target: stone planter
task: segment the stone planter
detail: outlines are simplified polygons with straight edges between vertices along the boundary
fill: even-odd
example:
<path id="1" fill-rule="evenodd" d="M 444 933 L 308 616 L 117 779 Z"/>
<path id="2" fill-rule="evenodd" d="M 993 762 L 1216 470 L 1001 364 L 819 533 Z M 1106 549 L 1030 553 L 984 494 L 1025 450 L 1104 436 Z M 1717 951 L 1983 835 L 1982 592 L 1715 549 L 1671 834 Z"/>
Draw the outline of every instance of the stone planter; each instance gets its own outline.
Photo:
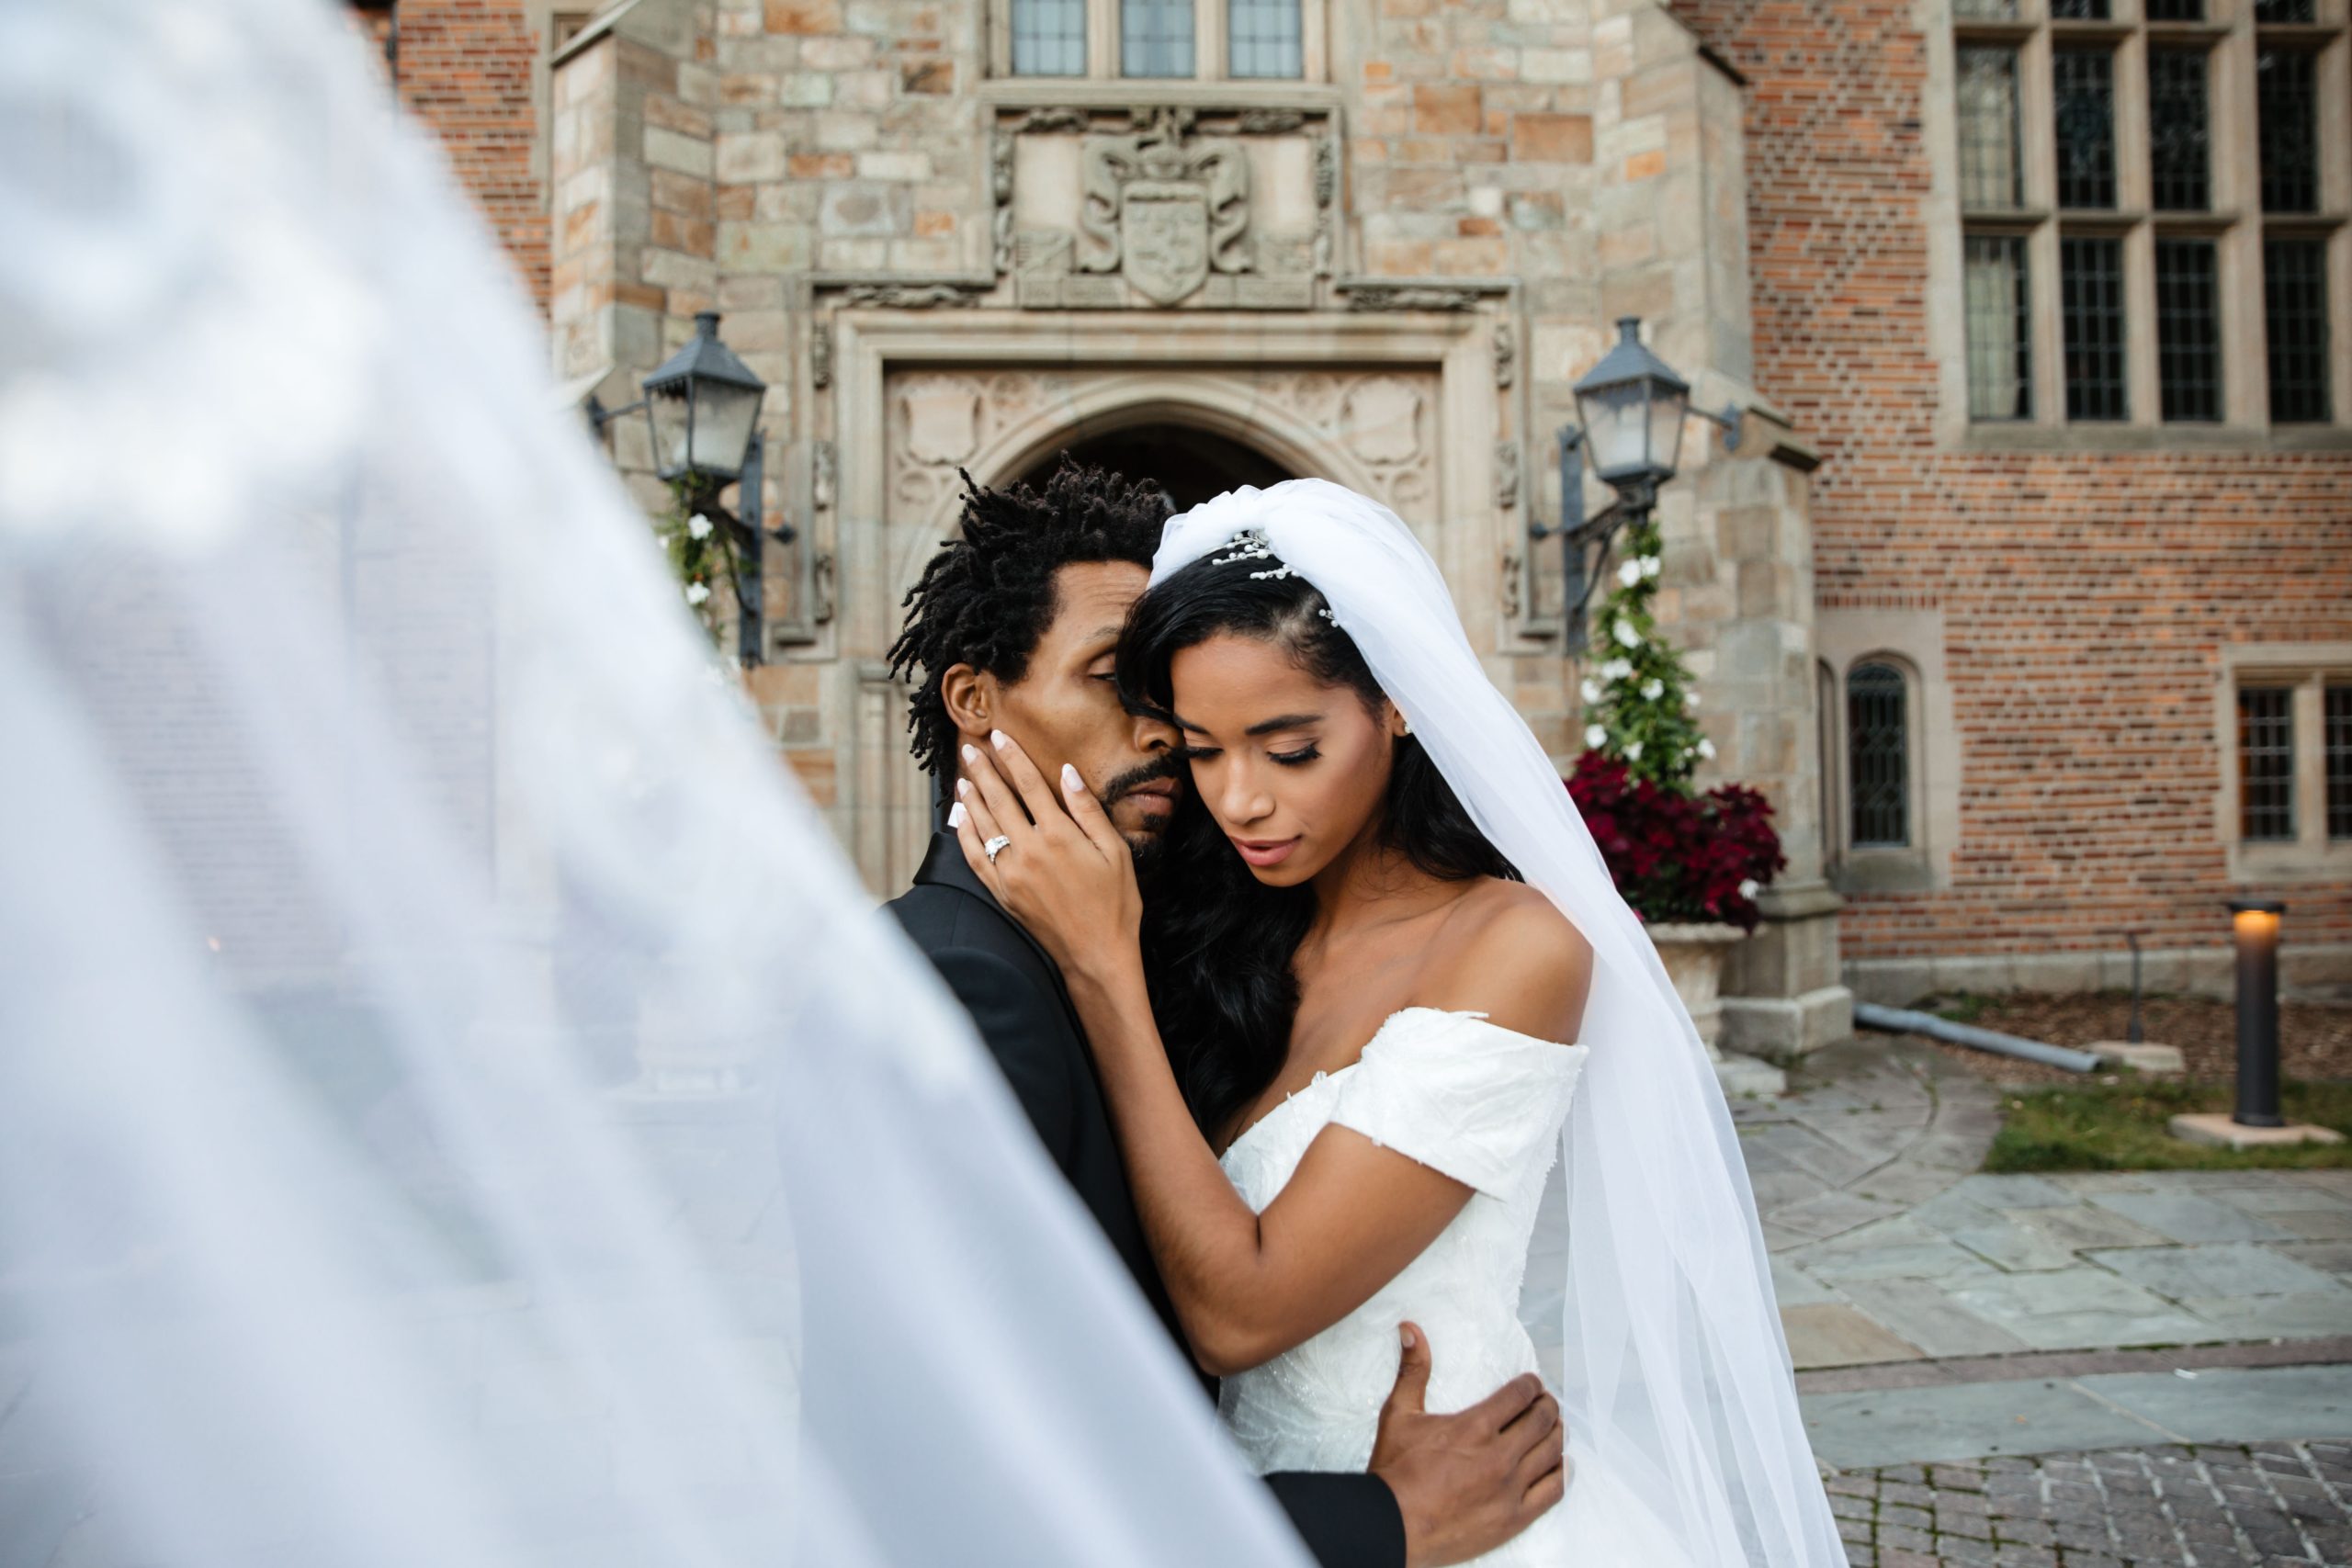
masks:
<path id="1" fill-rule="evenodd" d="M 1785 1087 L 1785 1076 L 1777 1069 L 1748 1056 L 1725 1055 L 1716 1045 L 1723 1025 L 1721 989 L 1725 956 L 1735 945 L 1746 940 L 1746 933 L 1735 927 L 1711 922 L 1653 924 L 1646 929 L 1676 988 L 1690 1016 L 1727 1094 L 1776 1095 Z"/>
<path id="2" fill-rule="evenodd" d="M 1747 934 L 1735 927 L 1713 922 L 1654 924 L 1646 928 L 1671 979 L 1712 1057 L 1719 1055 L 1716 1044 L 1722 1027 L 1721 980 L 1726 950 L 1744 940 Z"/>

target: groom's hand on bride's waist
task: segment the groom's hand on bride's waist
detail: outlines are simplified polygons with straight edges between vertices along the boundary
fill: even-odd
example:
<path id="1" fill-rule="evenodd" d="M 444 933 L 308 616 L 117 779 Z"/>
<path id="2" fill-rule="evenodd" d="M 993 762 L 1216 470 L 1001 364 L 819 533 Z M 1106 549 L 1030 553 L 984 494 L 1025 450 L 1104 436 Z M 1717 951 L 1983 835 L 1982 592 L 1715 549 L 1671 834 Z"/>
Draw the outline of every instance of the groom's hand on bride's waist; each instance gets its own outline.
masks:
<path id="1" fill-rule="evenodd" d="M 1513 1380 L 1478 1404 L 1453 1415 L 1430 1415 L 1423 1407 L 1432 1364 L 1429 1339 L 1412 1324 L 1404 1324 L 1398 1380 L 1382 1411 L 1369 1471 L 1386 1483 L 1396 1496 L 1406 1529 L 1408 1568 L 1426 1568 L 1465 1562 L 1500 1547 L 1563 1497 L 1566 1483 L 1565 1431 L 1556 1402 L 1532 1373 Z"/>

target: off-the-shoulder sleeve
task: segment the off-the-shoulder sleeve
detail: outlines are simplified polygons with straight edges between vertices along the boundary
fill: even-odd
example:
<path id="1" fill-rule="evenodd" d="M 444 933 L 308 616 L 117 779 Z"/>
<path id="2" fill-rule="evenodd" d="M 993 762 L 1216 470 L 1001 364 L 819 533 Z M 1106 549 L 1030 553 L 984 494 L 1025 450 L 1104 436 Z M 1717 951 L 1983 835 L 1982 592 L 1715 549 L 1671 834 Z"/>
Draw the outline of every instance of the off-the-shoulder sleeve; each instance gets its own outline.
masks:
<path id="1" fill-rule="evenodd" d="M 1546 1159 L 1545 1147 L 1557 1134 L 1587 1050 L 1533 1039 L 1487 1023 L 1480 1015 L 1411 1010 L 1390 1020 L 1370 1043 L 1340 1088 L 1331 1120 L 1482 1192 L 1506 1198 L 1516 1189 L 1530 1162 Z"/>

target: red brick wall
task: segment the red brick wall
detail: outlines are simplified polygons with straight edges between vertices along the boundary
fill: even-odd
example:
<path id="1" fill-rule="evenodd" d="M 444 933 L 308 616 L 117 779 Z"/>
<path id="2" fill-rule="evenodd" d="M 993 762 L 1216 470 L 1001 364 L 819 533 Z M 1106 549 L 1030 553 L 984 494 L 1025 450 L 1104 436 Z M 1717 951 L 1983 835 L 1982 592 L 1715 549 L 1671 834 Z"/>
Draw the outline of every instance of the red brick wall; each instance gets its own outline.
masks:
<path id="1" fill-rule="evenodd" d="M 2116 948 L 2121 928 L 2151 930 L 2154 947 L 2222 940 L 2230 885 L 2214 813 L 2224 760 L 2214 737 L 2214 691 L 2225 643 L 2352 639 L 2352 454 L 1981 455 L 1937 449 L 1938 385 L 1928 336 L 1926 43 L 1898 0 L 1677 0 L 1675 10 L 1749 78 L 1747 152 L 1758 382 L 1825 455 L 1812 494 L 1820 605 L 1916 605 L 1941 607 L 1962 751 L 1960 830 L 1946 891 L 1851 896 L 1842 927 L 1848 958 Z M 2290 942 L 2352 942 L 2352 887 L 2290 884 Z"/>
<path id="2" fill-rule="evenodd" d="M 532 100 L 532 72 L 541 43 L 517 0 L 403 0 L 397 6 L 399 91 L 402 104 L 437 132 L 457 174 L 514 261 L 543 315 L 547 309 L 550 269 L 547 207 L 532 157 L 537 121 Z M 358 18 L 381 51 L 387 13 L 371 11 Z"/>

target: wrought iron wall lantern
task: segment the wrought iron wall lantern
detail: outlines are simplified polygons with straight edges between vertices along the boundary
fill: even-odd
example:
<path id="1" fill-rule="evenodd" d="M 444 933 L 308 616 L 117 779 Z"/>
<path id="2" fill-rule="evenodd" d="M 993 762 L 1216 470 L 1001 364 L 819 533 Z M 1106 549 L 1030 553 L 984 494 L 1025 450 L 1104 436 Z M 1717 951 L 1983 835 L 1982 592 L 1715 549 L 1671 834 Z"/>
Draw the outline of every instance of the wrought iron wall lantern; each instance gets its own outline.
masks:
<path id="1" fill-rule="evenodd" d="M 739 569 L 732 585 L 738 611 L 738 653 L 746 665 L 762 662 L 766 641 L 763 615 L 763 554 L 767 540 L 789 546 L 799 535 L 787 522 L 763 526 L 764 442 L 759 437 L 758 416 L 766 386 L 718 335 L 718 311 L 697 312 L 694 337 L 640 382 L 644 395 L 636 402 L 608 411 L 592 394 L 584 409 L 600 438 L 611 422 L 633 413 L 644 413 L 657 477 L 679 488 L 687 505 L 733 531 Z M 738 511 L 719 505 L 718 496 L 730 484 L 738 487 Z"/>
<path id="2" fill-rule="evenodd" d="M 1585 610 L 1618 529 L 1644 519 L 1656 504 L 1657 491 L 1677 471 L 1684 421 L 1692 412 L 1724 429 L 1725 451 L 1736 450 L 1741 435 L 1741 412 L 1735 402 L 1717 413 L 1690 409 L 1690 384 L 1641 343 L 1639 317 L 1619 318 L 1620 341 L 1573 388 L 1581 423 L 1564 424 L 1556 433 L 1556 457 L 1561 487 L 1561 517 L 1557 525 L 1548 525 L 1530 515 L 1529 536 L 1537 543 L 1558 537 L 1564 548 L 1565 620 L 1571 643 L 1583 641 Z M 1617 500 L 1595 516 L 1585 516 L 1579 454 L 1589 454 L 1594 474 L 1616 491 Z"/>

